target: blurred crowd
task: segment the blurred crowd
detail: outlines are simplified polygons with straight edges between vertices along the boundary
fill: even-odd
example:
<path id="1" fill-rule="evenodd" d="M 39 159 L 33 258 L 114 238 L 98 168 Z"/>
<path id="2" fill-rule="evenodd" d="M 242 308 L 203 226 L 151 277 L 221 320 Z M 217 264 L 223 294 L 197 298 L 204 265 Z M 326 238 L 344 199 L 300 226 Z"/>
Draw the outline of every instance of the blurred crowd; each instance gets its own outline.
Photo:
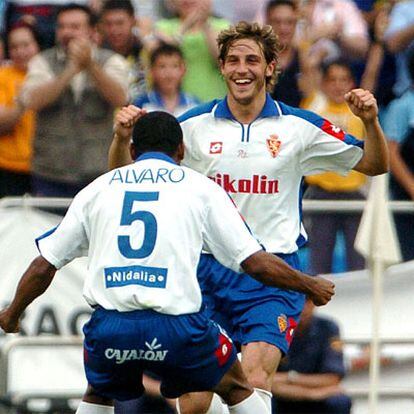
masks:
<path id="1" fill-rule="evenodd" d="M 281 44 L 278 82 L 271 93 L 273 98 L 290 105 L 312 110 L 358 138 L 364 139 L 365 133 L 362 122 L 349 111 L 343 96 L 348 90 L 359 86 L 375 93 L 380 109 L 380 120 L 389 140 L 392 176 L 390 182 L 391 196 L 396 199 L 414 200 L 414 95 L 412 87 L 414 72 L 414 0 L 78 0 L 72 3 L 61 0 L 0 0 L 0 197 L 28 193 L 39 196 L 71 197 L 106 169 L 107 151 L 111 137 L 113 113 L 119 107 L 131 102 L 148 110 L 164 110 L 177 116 L 196 105 L 225 95 L 226 89 L 218 67 L 216 38 L 219 31 L 240 20 L 256 21 L 273 26 Z M 352 270 L 364 267 L 363 260 L 352 247 L 359 220 L 357 215 L 313 215 L 308 224 L 311 239 L 309 259 L 314 273 L 331 272 L 334 248 L 340 236 L 346 248 L 346 269 Z M 306 178 L 306 199 L 364 200 L 367 190 L 367 178 L 354 172 L 345 177 L 330 173 Z M 414 224 L 414 215 L 398 214 L 396 219 L 404 260 L 414 257 L 414 235 L 404 230 Z"/>

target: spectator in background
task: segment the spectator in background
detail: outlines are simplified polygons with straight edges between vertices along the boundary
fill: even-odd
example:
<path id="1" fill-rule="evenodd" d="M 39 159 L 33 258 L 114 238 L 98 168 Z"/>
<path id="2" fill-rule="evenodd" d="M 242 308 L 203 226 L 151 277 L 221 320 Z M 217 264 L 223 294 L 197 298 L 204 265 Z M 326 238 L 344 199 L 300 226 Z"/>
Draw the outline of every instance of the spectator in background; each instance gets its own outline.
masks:
<path id="1" fill-rule="evenodd" d="M 301 65 L 299 52 L 294 43 L 294 38 L 297 24 L 298 16 L 296 3 L 292 0 L 272 0 L 268 2 L 266 10 L 266 23 L 272 26 L 273 30 L 278 36 L 281 47 L 278 60 L 278 64 L 281 71 L 278 81 L 273 91 L 272 96 L 274 99 L 279 100 L 289 105 L 298 107 L 303 96 L 299 86 L 299 79 L 301 71 Z"/>
<path id="2" fill-rule="evenodd" d="M 379 111 L 380 122 L 382 121 L 386 108 L 390 102 L 394 97 L 393 89 L 396 77 L 395 56 L 388 51 L 384 39 L 384 35 L 389 23 L 389 16 L 392 6 L 391 2 L 384 2 L 369 13 L 372 20 L 372 24 L 370 28 L 370 32 L 372 40 L 368 54 L 367 60 L 361 80 L 361 87 L 369 90 L 376 94 Z"/>
<path id="3" fill-rule="evenodd" d="M 265 7 L 268 0 L 253 0 L 233 1 L 213 0 L 213 12 L 219 16 L 223 17 L 229 21 L 234 24 L 238 23 L 240 21 L 245 21 L 252 22 L 256 21 L 262 25 L 264 21 L 263 16 L 263 11 Z"/>
<path id="4" fill-rule="evenodd" d="M 5 56 L 4 44 L 2 39 L 0 36 L 0 66 L 4 64 Z"/>
<path id="5" fill-rule="evenodd" d="M 343 134 L 342 130 L 360 139 L 365 138 L 366 133 L 362 121 L 352 113 L 347 104 L 344 95 L 356 86 L 350 66 L 346 61 L 338 60 L 323 66 L 322 71 L 321 91 L 314 90 L 305 100 L 302 106 L 306 109 L 310 110 L 329 120 L 337 129 L 336 133 Z M 308 231 L 310 241 L 310 260 L 312 272 L 319 273 L 328 273 L 332 272 L 333 254 L 338 233 L 342 232 L 345 239 L 347 270 L 363 269 L 364 265 L 364 258 L 356 252 L 353 246 L 360 219 L 358 214 L 331 213 L 331 214 L 316 214 L 312 216 L 310 227 Z M 361 190 L 366 182 L 366 176 L 356 171 L 351 171 L 346 177 L 333 172 L 328 172 L 317 175 L 309 176 L 305 179 L 309 185 L 304 198 L 324 200 L 356 200 L 365 198 Z"/>
<path id="6" fill-rule="evenodd" d="M 131 101 L 140 95 L 146 92 L 146 76 L 142 53 L 143 51 L 143 46 L 140 40 L 136 35 L 134 31 L 136 23 L 133 5 L 130 0 L 109 0 L 104 3 L 101 13 L 100 22 L 104 42 L 103 47 L 106 47 L 125 57 L 128 63 L 129 69 L 129 98 Z"/>
<path id="7" fill-rule="evenodd" d="M 287 355 L 282 361 L 273 381 L 272 392 L 274 396 L 273 403 L 273 412 L 279 414 L 307 413 L 322 414 L 350 414 L 352 402 L 350 398 L 344 394 L 339 384 L 345 373 L 342 346 L 338 325 L 332 320 L 317 316 L 313 314 L 314 304 L 308 299 L 301 315 L 300 323 L 296 329 L 292 343 Z"/>
<path id="8" fill-rule="evenodd" d="M 69 2 L 65 0 L 7 0 L 8 5 L 7 14 L 7 27 L 10 28 L 17 22 L 22 20 L 33 26 L 39 34 L 40 45 L 41 49 L 49 48 L 55 46 L 55 34 L 56 16 L 59 8 L 68 4 Z M 73 2 L 78 4 L 87 5 L 98 8 L 103 0 L 74 0 Z"/>
<path id="9" fill-rule="evenodd" d="M 389 25 L 384 35 L 385 41 L 389 51 L 396 54 L 396 60 L 397 67 L 396 82 L 394 87 L 394 91 L 397 96 L 401 96 L 410 86 L 411 82 L 407 67 L 407 58 L 413 49 L 414 51 L 414 0 L 404 0 L 406 1 L 397 2 L 391 12 Z"/>
<path id="10" fill-rule="evenodd" d="M 3 35 L 4 35 L 5 31 L 5 18 L 7 3 L 6 5 L 6 0 L 0 0 L 0 40 Z"/>
<path id="11" fill-rule="evenodd" d="M 25 106 L 37 112 L 37 125 L 34 142 L 33 167 L 33 190 L 36 195 L 72 197 L 84 186 L 106 170 L 106 161 L 112 126 L 114 108 L 124 105 L 127 101 L 126 91 L 127 67 L 125 60 L 120 56 L 110 51 L 96 48 L 91 41 L 93 35 L 92 14 L 89 8 L 74 4 L 70 4 L 58 10 L 56 36 L 58 46 L 47 50 L 34 57 L 30 63 L 22 97 Z"/>
<path id="12" fill-rule="evenodd" d="M 37 37 L 32 27 L 24 23 L 18 23 L 7 33 L 8 52 L 11 63 L 0 68 L 0 197 L 7 196 L 18 196 L 31 192 L 31 179 L 30 175 L 31 165 L 32 142 L 35 120 L 33 112 L 26 109 L 19 98 L 20 89 L 26 74 L 29 60 L 39 52 Z"/>
<path id="13" fill-rule="evenodd" d="M 411 87 L 400 97 L 391 102 L 384 121 L 384 131 L 389 141 L 391 174 L 390 183 L 391 196 L 397 200 L 414 200 L 414 48 L 407 59 L 407 65 L 408 71 L 411 81 Z M 412 230 L 414 227 L 414 215 L 410 214 L 400 214 L 396 213 L 394 217 L 401 248 L 402 256 L 405 261 L 414 259 L 414 233 Z"/>
<path id="14" fill-rule="evenodd" d="M 165 19 L 158 22 L 155 26 L 157 33 L 161 35 L 163 40 L 181 47 L 186 61 L 187 71 L 183 81 L 183 90 L 195 96 L 202 101 L 206 101 L 222 97 L 226 94 L 226 88 L 218 67 L 218 50 L 216 42 L 217 35 L 222 29 L 227 28 L 229 24 L 226 20 L 218 18 L 212 16 L 211 0 L 173 0 L 179 18 Z"/>
<path id="15" fill-rule="evenodd" d="M 135 100 L 134 105 L 146 110 L 151 111 L 159 110 L 168 112 L 176 116 L 180 115 L 200 103 L 197 99 L 181 91 L 181 83 L 186 71 L 184 59 L 182 52 L 177 46 L 166 44 L 162 44 L 156 49 L 152 51 L 150 58 L 150 74 L 152 81 L 152 91 L 139 97 Z"/>
<path id="16" fill-rule="evenodd" d="M 302 7 L 301 11 L 303 19 L 299 22 L 298 31 L 299 41 L 302 48 L 307 49 L 312 53 L 321 49 L 325 52 L 327 58 L 332 59 L 337 58 L 343 55 L 353 59 L 360 59 L 364 58 L 368 50 L 369 42 L 367 25 L 360 11 L 352 1 L 344 0 L 308 0 Z"/>

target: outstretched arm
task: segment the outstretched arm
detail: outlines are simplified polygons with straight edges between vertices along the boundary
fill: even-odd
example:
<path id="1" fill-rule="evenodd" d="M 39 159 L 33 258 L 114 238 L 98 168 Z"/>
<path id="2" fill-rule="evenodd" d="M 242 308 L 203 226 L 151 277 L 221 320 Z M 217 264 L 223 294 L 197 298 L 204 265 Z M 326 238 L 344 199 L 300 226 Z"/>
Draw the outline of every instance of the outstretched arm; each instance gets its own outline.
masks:
<path id="1" fill-rule="evenodd" d="M 318 277 L 312 277 L 294 269 L 278 257 L 263 251 L 258 251 L 244 260 L 241 264 L 244 271 L 262 283 L 269 286 L 273 286 L 284 289 L 294 290 L 306 294 L 313 301 L 315 305 L 320 306 L 329 302 L 334 293 L 334 284 L 329 280 Z"/>
<path id="2" fill-rule="evenodd" d="M 19 283 L 14 297 L 10 305 L 5 309 L 0 312 L 0 326 L 5 332 L 9 333 L 18 332 L 19 328 L 19 320 L 22 314 L 29 304 L 33 302 L 38 297 L 44 293 L 51 283 L 56 272 L 56 268 L 41 256 L 38 256 L 30 265 L 23 275 Z"/>
<path id="3" fill-rule="evenodd" d="M 376 100 L 372 93 L 367 90 L 361 89 L 354 89 L 345 95 L 347 103 L 353 114 L 359 117 L 364 124 L 367 134 L 364 146 L 364 153 L 361 159 L 354 168 L 355 170 L 370 176 L 382 174 L 389 171 L 389 154 L 386 140 L 378 119 L 378 108 Z"/>
<path id="4" fill-rule="evenodd" d="M 133 127 L 140 117 L 146 114 L 146 110 L 137 107 L 133 105 L 129 105 L 119 110 L 115 117 L 113 132 L 114 132 L 113 139 L 110 146 L 108 157 L 108 164 L 109 170 L 131 164 L 132 161 L 130 153 L 130 146 Z"/>

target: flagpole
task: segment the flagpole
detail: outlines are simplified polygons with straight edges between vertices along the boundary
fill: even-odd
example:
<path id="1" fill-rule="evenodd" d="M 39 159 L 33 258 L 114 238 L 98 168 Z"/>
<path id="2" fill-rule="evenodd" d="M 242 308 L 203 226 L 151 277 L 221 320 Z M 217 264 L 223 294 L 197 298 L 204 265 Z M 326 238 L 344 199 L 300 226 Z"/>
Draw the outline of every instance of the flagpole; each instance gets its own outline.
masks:
<path id="1" fill-rule="evenodd" d="M 381 313 L 381 309 L 383 294 L 383 273 L 385 269 L 384 263 L 376 257 L 371 262 L 371 277 L 373 286 L 372 315 L 372 333 L 370 347 L 370 363 L 369 376 L 370 380 L 369 393 L 369 414 L 378 414 L 378 408 L 379 387 L 380 369 L 380 333 Z"/>

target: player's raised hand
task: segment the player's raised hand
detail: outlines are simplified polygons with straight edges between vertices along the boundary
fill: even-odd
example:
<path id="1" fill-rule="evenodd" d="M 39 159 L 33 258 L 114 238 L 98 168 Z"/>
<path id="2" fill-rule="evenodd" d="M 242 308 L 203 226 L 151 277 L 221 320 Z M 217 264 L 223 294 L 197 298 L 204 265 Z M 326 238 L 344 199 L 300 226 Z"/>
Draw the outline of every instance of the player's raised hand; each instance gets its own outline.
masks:
<path id="1" fill-rule="evenodd" d="M 313 277 L 314 285 L 311 292 L 307 294 L 309 297 L 316 306 L 321 306 L 327 304 L 335 293 L 335 287 L 334 283 L 328 280 L 321 277 Z"/>
<path id="2" fill-rule="evenodd" d="M 4 332 L 9 333 L 15 333 L 19 331 L 19 320 L 12 317 L 9 312 L 7 308 L 1 311 L 0 312 L 0 328 L 4 330 Z"/>
<path id="3" fill-rule="evenodd" d="M 345 99 L 349 107 L 353 113 L 355 115 L 362 119 L 362 121 L 369 122 L 375 120 L 378 115 L 378 107 L 377 102 L 374 96 L 370 91 L 363 89 L 354 89 L 349 92 L 345 94 Z"/>
<path id="4" fill-rule="evenodd" d="M 139 118 L 146 114 L 148 112 L 144 109 L 142 109 L 133 105 L 129 105 L 120 109 L 116 115 L 114 123 L 113 131 L 118 137 L 122 139 L 129 140 L 131 136 L 133 127 Z"/>

